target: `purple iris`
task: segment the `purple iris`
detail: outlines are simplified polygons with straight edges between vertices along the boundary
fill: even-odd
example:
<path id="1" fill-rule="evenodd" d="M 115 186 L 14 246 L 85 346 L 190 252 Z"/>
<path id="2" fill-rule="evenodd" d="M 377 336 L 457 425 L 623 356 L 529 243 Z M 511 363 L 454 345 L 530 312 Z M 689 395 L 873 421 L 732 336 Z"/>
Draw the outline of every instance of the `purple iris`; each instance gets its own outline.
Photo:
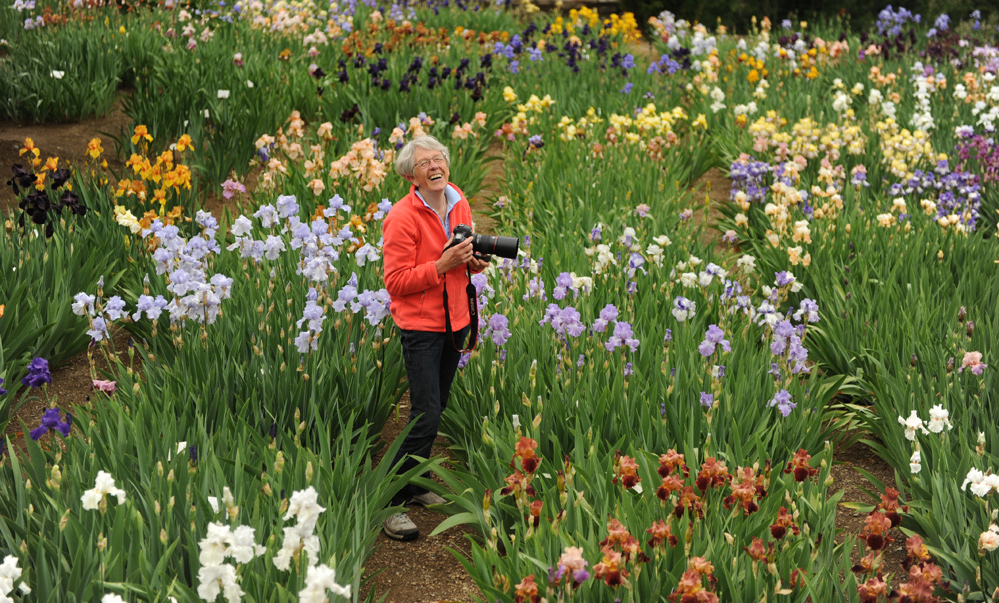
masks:
<path id="1" fill-rule="evenodd" d="M 791 274 L 785 271 L 775 273 L 777 287 L 782 287 L 791 284 L 795 282 L 795 277 Z"/>
<path id="2" fill-rule="evenodd" d="M 1 387 L 0 388 L 0 395 L 4 395 L 8 393 L 9 392 Z M 0 378 L 0 386 L 2 386 L 4 379 L 2 378 Z"/>
<path id="3" fill-rule="evenodd" d="M 700 404 L 706 408 L 710 408 L 713 404 L 714 399 L 714 395 L 702 391 L 700 394 Z"/>
<path id="4" fill-rule="evenodd" d="M 792 400 L 791 394 L 786 389 L 780 389 L 769 402 L 767 406 L 772 407 L 776 406 L 783 416 L 785 417 L 789 416 L 792 410 L 796 408 L 796 404 Z"/>
<path id="5" fill-rule="evenodd" d="M 714 353 L 716 346 L 720 345 L 723 351 L 727 352 L 731 352 L 730 342 L 724 338 L 724 331 L 716 325 L 710 325 L 705 334 L 705 339 L 701 343 L 698 349 L 702 356 L 708 357 Z"/>
<path id="6" fill-rule="evenodd" d="M 44 383 L 52 383 L 47 359 L 36 357 L 32 361 L 28 366 L 28 374 L 22 378 L 22 384 L 32 387 L 40 387 Z"/>
<path id="7" fill-rule="evenodd" d="M 562 272 L 556 279 L 556 286 L 553 290 L 553 298 L 557 300 L 561 300 L 565 298 L 568 290 L 572 289 L 576 296 L 578 296 L 578 291 L 572 288 L 573 280 L 571 274 L 567 272 Z"/>
<path id="8" fill-rule="evenodd" d="M 609 324 L 617 318 L 618 314 L 618 309 L 612 304 L 607 304 L 601 311 L 598 319 L 594 322 L 593 327 L 594 331 L 603 333 Z"/>
<path id="9" fill-rule="evenodd" d="M 65 437 L 69 435 L 72 420 L 72 416 L 66 413 L 66 421 L 60 420 L 60 412 L 58 408 L 51 408 L 44 411 L 39 427 L 31 430 L 29 434 L 32 439 L 36 441 L 43 435 L 50 430 L 57 430 Z"/>
<path id="10" fill-rule="evenodd" d="M 491 316 L 488 323 L 488 330 L 493 343 L 498 346 L 504 345 L 511 335 L 509 328 L 509 320 L 505 315 L 497 313 Z"/>
<path id="11" fill-rule="evenodd" d="M 613 351 L 618 347 L 623 347 L 628 346 L 632 352 L 636 351 L 640 342 L 633 335 L 633 331 L 630 324 L 619 320 L 615 325 L 614 331 L 610 339 L 606 342 L 605 347 L 608 351 Z"/>

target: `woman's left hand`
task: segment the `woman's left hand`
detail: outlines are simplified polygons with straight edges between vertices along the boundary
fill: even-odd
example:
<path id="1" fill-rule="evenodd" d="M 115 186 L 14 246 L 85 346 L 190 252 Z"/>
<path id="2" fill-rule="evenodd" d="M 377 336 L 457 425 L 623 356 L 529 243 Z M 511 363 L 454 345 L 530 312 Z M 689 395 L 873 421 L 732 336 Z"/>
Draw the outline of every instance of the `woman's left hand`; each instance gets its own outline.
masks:
<path id="1" fill-rule="evenodd" d="M 473 255 L 473 257 L 466 263 L 472 272 L 480 272 L 486 268 L 490 262 L 481 260 L 477 258 Z"/>

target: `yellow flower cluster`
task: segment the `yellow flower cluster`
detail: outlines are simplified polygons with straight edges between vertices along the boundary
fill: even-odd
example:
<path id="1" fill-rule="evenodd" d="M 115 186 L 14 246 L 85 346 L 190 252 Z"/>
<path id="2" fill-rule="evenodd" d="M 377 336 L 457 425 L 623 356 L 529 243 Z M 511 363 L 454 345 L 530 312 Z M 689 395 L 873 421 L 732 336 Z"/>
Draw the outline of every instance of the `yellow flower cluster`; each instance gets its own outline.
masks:
<path id="1" fill-rule="evenodd" d="M 591 28 L 605 31 L 612 36 L 622 35 L 625 42 L 633 42 L 641 39 L 641 33 L 637 25 L 637 21 L 632 13 L 628 12 L 621 15 L 613 14 L 602 22 L 597 11 L 588 7 L 570 10 L 568 19 L 558 16 L 551 25 L 547 35 L 551 37 L 560 36 L 565 32 L 573 34 L 587 26 Z"/>
<path id="2" fill-rule="evenodd" d="M 564 115 L 556 125 L 560 139 L 564 141 L 573 140 L 577 138 L 584 138 L 592 136 L 594 128 L 597 124 L 603 123 L 605 120 L 598 116 L 594 108 L 590 107 L 585 116 L 578 119 L 574 119 Z"/>
<path id="3" fill-rule="evenodd" d="M 133 153 L 125 164 L 138 178 L 133 179 L 123 178 L 118 181 L 115 193 L 115 198 L 134 197 L 141 203 L 154 202 L 159 203 L 159 217 L 165 217 L 168 192 L 172 189 L 175 194 L 179 194 L 181 189 L 191 190 L 192 173 L 189 167 L 175 160 L 175 154 L 193 149 L 193 143 L 189 135 L 183 134 L 172 147 L 152 159 L 144 154 Z M 131 139 L 134 145 L 140 141 L 143 151 L 153 139 L 144 125 L 137 125 Z M 101 151 L 99 139 L 93 139 L 88 146 L 88 154 L 95 159 Z M 178 205 L 175 209 L 179 216 L 180 209 Z"/>
<path id="4" fill-rule="evenodd" d="M 575 119 L 565 115 L 557 122 L 555 127 L 560 139 L 564 141 L 594 139 L 597 133 L 596 126 L 605 123 L 609 124 L 603 132 L 606 144 L 612 146 L 621 142 L 635 145 L 654 159 L 658 160 L 663 158 L 665 150 L 676 146 L 679 142 L 679 138 L 673 128 L 678 121 L 690 119 L 681 107 L 677 107 L 670 111 L 658 112 L 654 104 L 644 106 L 635 116 L 614 114 L 605 119 L 599 116 L 594 108 L 590 107 L 585 116 Z M 603 144 L 598 142 L 593 145 L 594 157 L 600 157 L 603 151 Z"/>
<path id="5" fill-rule="evenodd" d="M 620 17 L 616 14 L 612 14 L 609 19 L 604 20 L 605 29 L 612 35 L 622 34 L 625 42 L 636 42 L 641 39 L 641 34 L 634 16 L 632 12 L 627 12 Z"/>
<path id="6" fill-rule="evenodd" d="M 777 154 L 781 158 L 800 155 L 811 160 L 821 156 L 833 162 L 838 161 L 843 152 L 853 155 L 864 154 L 868 140 L 860 126 L 852 122 L 838 124 L 830 122 L 822 126 L 814 120 L 806 117 L 792 125 L 790 133 L 781 129 L 788 122 L 779 116 L 775 111 L 771 110 L 748 126 L 748 131 L 755 138 L 754 151 L 760 153 L 765 152 L 771 147 L 778 147 Z"/>
<path id="7" fill-rule="evenodd" d="M 903 128 L 891 117 L 877 122 L 875 128 L 879 136 L 879 144 L 882 160 L 888 168 L 890 173 L 901 179 L 908 179 L 913 177 L 913 171 L 923 160 L 932 161 L 947 157 L 935 153 L 928 137 L 925 132 L 918 130 L 911 132 L 907 129 Z"/>
<path id="8" fill-rule="evenodd" d="M 325 26 L 330 36 L 340 35 L 340 28 L 333 19 L 327 20 L 327 11 L 322 5 L 310 0 L 279 0 L 269 7 L 259 0 L 238 0 L 235 5 L 241 12 L 242 18 L 251 24 L 251 28 L 282 34 L 295 32 L 308 33 Z M 338 19 L 352 21 L 352 17 L 344 16 Z"/>
<path id="9" fill-rule="evenodd" d="M 529 125 L 533 125 L 537 119 L 536 114 L 541 114 L 547 109 L 554 105 L 556 101 L 547 94 L 542 99 L 536 95 L 532 94 L 526 103 L 517 105 L 517 113 L 513 122 L 524 122 Z M 535 115 L 528 115 L 529 113 Z"/>

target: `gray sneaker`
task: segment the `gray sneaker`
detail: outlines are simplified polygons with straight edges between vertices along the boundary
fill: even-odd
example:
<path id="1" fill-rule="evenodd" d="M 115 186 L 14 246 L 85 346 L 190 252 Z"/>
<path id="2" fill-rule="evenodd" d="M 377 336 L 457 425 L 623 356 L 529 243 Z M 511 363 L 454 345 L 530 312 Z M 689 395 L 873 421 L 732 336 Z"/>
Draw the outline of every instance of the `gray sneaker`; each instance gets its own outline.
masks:
<path id="1" fill-rule="evenodd" d="M 409 541 L 417 539 L 419 534 L 418 527 L 408 517 L 405 513 L 401 513 L 388 517 L 383 523 L 383 528 L 386 536 L 393 539 L 403 541 Z"/>
<path id="2" fill-rule="evenodd" d="M 412 502 L 427 507 L 433 505 L 440 505 L 447 504 L 448 501 L 442 497 L 432 492 L 428 492 L 421 494 L 412 496 Z"/>

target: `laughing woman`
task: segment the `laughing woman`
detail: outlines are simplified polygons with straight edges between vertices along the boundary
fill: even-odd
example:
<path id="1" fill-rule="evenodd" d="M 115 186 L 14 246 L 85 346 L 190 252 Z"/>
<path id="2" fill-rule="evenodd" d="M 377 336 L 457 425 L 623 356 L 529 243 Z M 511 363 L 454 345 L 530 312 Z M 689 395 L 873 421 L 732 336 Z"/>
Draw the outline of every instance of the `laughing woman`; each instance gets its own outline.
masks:
<path id="1" fill-rule="evenodd" d="M 404 360 L 410 389 L 411 408 L 409 421 L 415 423 L 400 447 L 394 463 L 403 460 L 401 473 L 416 465 L 415 457 L 429 458 L 449 396 L 460 355 L 459 351 L 470 329 L 466 265 L 473 272 L 480 272 L 488 263 L 474 258 L 471 237 L 450 248 L 454 226 L 472 223 L 470 205 L 460 189 L 449 181 L 450 156 L 447 148 L 432 136 L 421 136 L 407 143 L 395 160 L 395 170 L 411 184 L 409 194 L 393 206 L 384 222 L 384 280 L 391 299 L 390 311 L 396 324 L 400 329 Z M 392 505 L 415 503 L 425 506 L 446 503 L 445 499 L 416 485 L 407 484 L 393 500 Z M 418 528 L 404 512 L 390 517 L 383 524 L 386 535 L 396 540 L 412 540 L 418 538 Z M 447 288 L 448 308 L 454 333 L 453 340 L 446 336 L 444 297 L 445 283 Z"/>

